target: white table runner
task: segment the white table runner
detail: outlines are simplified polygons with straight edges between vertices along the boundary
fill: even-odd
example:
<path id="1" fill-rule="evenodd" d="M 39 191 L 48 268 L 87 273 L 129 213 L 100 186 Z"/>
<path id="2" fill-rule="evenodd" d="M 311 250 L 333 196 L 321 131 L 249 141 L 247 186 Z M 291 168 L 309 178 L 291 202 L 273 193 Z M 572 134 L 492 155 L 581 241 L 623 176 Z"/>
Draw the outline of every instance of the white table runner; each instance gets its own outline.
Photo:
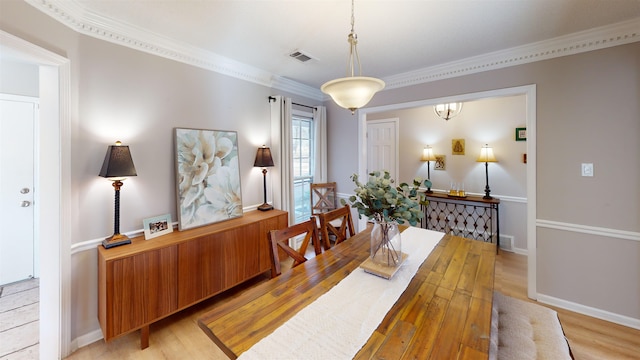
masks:
<path id="1" fill-rule="evenodd" d="M 364 272 L 361 268 L 357 268 L 329 291 L 300 311 L 277 329 L 240 355 L 238 359 L 247 360 L 284 359 L 291 360 L 296 353 L 305 359 L 352 359 L 366 342 L 404 291 L 421 265 L 442 237 L 444 233 L 413 227 L 402 232 L 402 251 L 410 255 L 390 281 Z"/>

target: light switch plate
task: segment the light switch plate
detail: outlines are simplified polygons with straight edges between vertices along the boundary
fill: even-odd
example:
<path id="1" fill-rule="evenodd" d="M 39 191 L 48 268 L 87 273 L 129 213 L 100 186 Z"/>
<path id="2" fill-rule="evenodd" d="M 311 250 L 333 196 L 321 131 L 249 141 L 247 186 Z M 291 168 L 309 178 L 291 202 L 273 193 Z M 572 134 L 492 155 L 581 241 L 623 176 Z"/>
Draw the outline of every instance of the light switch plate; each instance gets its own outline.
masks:
<path id="1" fill-rule="evenodd" d="M 581 169 L 581 175 L 584 177 L 593 177 L 594 172 L 592 163 L 582 163 Z"/>

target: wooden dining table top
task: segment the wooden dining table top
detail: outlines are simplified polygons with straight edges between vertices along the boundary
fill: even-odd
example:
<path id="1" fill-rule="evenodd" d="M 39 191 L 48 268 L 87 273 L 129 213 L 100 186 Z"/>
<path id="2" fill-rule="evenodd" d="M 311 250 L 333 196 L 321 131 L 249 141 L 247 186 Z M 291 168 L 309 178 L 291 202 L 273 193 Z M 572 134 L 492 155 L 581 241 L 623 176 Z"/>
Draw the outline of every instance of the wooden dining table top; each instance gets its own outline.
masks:
<path id="1" fill-rule="evenodd" d="M 489 351 L 493 292 L 494 288 L 495 244 L 478 241 L 445 234 L 421 266 L 405 290 L 355 357 L 361 359 L 487 359 Z M 369 255 L 370 227 L 347 240 L 281 275 L 245 291 L 238 296 L 214 308 L 200 317 L 197 322 L 207 335 L 233 360 L 256 343 L 271 333 L 305 307 L 324 294 L 358 267 Z"/>

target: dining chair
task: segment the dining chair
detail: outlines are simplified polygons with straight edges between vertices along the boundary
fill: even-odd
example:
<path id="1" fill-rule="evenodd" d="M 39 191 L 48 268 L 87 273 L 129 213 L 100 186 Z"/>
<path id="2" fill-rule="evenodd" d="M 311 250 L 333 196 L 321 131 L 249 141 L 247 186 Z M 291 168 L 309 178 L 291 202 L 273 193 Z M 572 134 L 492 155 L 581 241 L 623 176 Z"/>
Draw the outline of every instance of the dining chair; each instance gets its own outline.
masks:
<path id="1" fill-rule="evenodd" d="M 331 246 L 330 238 L 335 240 L 335 245 L 337 245 L 355 234 L 350 205 L 346 204 L 345 206 L 328 212 L 318 214 L 320 222 L 321 239 L 322 239 L 325 250 L 330 248 Z"/>
<path id="2" fill-rule="evenodd" d="M 330 182 L 326 183 L 311 183 L 310 188 L 311 214 L 315 215 L 336 209 L 337 205 L 336 182 Z"/>
<path id="3" fill-rule="evenodd" d="M 278 230 L 272 230 L 267 234 L 270 242 L 271 266 L 271 277 L 273 278 L 281 274 L 281 269 L 283 260 L 280 255 L 282 253 L 293 260 L 292 268 L 307 261 L 306 254 L 310 242 L 314 248 L 315 255 L 319 255 L 322 251 L 320 245 L 318 231 L 315 218 L 311 217 L 308 221 L 290 226 L 286 228 Z M 300 246 L 297 250 L 290 246 L 290 240 L 296 241 L 303 236 L 304 237 Z"/>

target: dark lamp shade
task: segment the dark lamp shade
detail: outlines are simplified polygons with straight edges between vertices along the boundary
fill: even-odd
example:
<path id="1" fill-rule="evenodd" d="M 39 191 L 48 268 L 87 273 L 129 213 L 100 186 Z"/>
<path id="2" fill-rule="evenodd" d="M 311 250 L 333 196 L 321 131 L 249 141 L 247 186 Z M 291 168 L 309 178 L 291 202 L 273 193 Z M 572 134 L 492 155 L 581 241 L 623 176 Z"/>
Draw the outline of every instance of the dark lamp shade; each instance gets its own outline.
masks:
<path id="1" fill-rule="evenodd" d="M 258 148 L 258 149 L 254 163 L 254 167 L 273 167 L 274 165 L 273 160 L 271 154 L 270 148 L 267 147 L 263 145 L 262 147 Z"/>
<path id="2" fill-rule="evenodd" d="M 118 177 L 124 177 L 137 176 L 136 170 L 130 153 L 129 147 L 125 145 L 109 145 L 99 176 L 107 178 Z"/>

